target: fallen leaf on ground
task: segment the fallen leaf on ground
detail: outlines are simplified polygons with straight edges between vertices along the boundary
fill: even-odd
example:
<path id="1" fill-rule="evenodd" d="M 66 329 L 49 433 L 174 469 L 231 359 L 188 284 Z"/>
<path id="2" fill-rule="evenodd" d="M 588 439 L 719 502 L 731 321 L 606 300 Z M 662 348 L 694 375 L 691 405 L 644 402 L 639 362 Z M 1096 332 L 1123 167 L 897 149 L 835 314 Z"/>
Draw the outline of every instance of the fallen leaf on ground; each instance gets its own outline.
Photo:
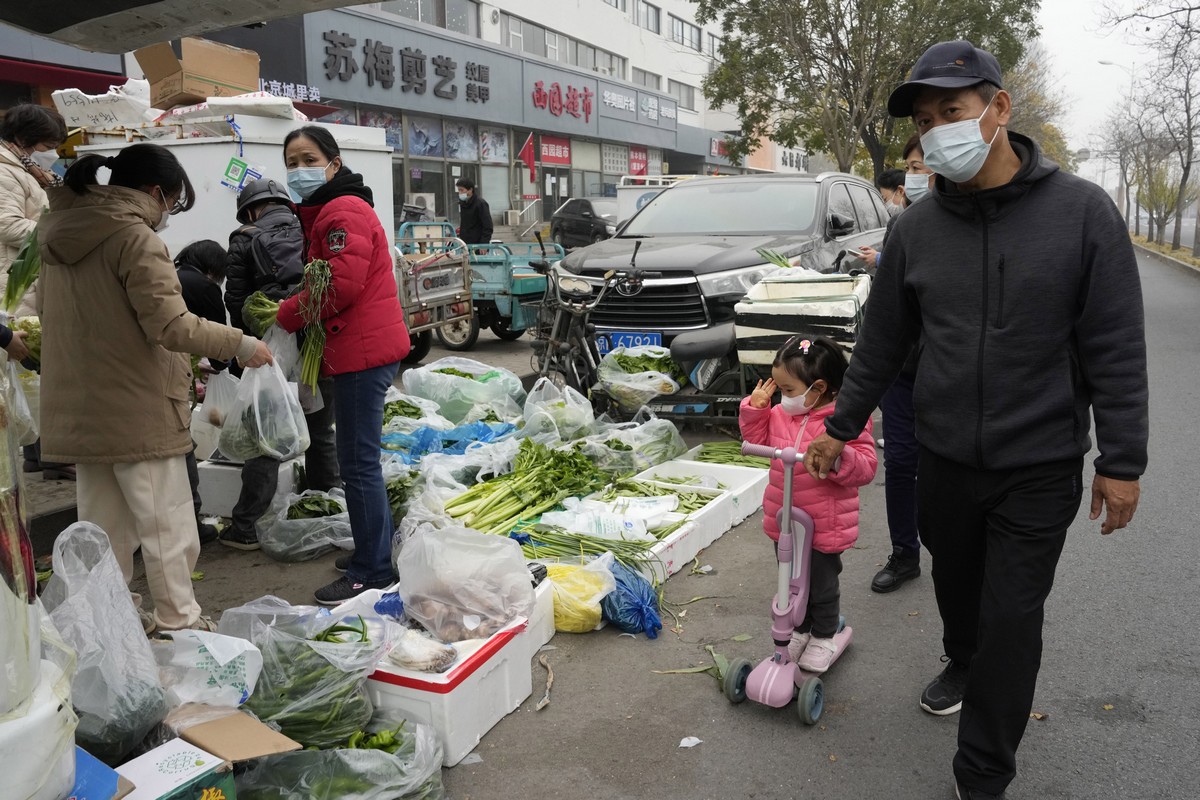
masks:
<path id="1" fill-rule="evenodd" d="M 1035 711 L 1030 713 L 1030 718 L 1031 718 L 1037 721 L 1043 721 L 1047 719 L 1048 715 L 1044 713 Z"/>
<path id="2" fill-rule="evenodd" d="M 741 634 L 731 637 L 731 640 L 735 642 L 744 642 L 749 640 L 753 638 L 751 634 Z"/>
<path id="3" fill-rule="evenodd" d="M 1114 705 L 1110 704 L 1103 704 L 1102 709 L 1106 711 L 1110 711 L 1114 709 Z"/>
<path id="4" fill-rule="evenodd" d="M 836 762 L 838 759 L 836 755 L 831 754 L 828 759 L 832 762 Z"/>
<path id="5" fill-rule="evenodd" d="M 205 576 L 204 571 L 193 571 L 191 574 L 191 580 L 194 582 L 198 582 L 203 580 Z"/>

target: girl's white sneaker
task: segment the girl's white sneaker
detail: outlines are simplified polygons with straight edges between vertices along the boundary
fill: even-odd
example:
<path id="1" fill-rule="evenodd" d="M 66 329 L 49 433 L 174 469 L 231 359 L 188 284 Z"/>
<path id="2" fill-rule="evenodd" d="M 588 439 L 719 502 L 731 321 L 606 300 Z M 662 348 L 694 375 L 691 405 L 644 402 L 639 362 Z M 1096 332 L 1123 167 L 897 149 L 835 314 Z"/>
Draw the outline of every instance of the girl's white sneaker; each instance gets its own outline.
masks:
<path id="1" fill-rule="evenodd" d="M 796 661 L 801 670 L 818 674 L 824 673 L 832 664 L 838 653 L 838 648 L 833 638 L 818 638 L 814 637 L 809 640 L 801 658 Z"/>
<path id="2" fill-rule="evenodd" d="M 807 646 L 811 638 L 811 634 L 806 632 L 802 633 L 798 631 L 794 631 L 788 646 L 788 653 L 794 663 L 799 661 Z"/>

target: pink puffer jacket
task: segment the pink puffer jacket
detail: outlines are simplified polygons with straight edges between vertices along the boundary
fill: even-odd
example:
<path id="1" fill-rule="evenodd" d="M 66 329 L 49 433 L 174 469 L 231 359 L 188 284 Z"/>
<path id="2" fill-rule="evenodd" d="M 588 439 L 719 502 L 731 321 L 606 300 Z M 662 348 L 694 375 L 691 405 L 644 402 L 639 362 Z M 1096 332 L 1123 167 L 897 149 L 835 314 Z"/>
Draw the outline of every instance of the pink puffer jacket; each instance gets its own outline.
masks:
<path id="1" fill-rule="evenodd" d="M 875 477 L 878 461 L 871 432 L 872 425 L 869 421 L 862 433 L 845 446 L 839 471 L 831 474 L 823 481 L 813 478 L 797 463 L 793 479 L 793 505 L 808 512 L 815 523 L 814 549 L 826 553 L 840 553 L 851 547 L 858 538 L 859 487 L 868 483 Z M 835 404 L 830 403 L 803 416 L 790 416 L 778 404 L 768 409 L 755 409 L 746 397 L 740 406 L 739 424 L 745 442 L 781 448 L 792 446 L 803 452 L 814 438 L 825 432 L 825 420 L 834 412 Z M 763 500 L 765 533 L 775 541 L 780 535 L 777 516 L 783 504 L 783 467 L 776 460 L 771 466 L 769 482 Z"/>

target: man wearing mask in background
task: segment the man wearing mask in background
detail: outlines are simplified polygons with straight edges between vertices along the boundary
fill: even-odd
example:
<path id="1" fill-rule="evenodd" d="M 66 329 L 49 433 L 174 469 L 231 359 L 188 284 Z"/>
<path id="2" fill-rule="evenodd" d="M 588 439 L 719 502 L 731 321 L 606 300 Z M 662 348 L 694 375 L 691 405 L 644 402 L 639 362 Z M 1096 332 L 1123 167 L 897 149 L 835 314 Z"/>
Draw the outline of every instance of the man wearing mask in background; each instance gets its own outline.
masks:
<path id="1" fill-rule="evenodd" d="M 890 217 L 896 217 L 906 206 L 905 195 L 905 171 L 900 169 L 889 169 L 882 172 L 876 180 L 876 186 L 884 202 Z"/>
<path id="2" fill-rule="evenodd" d="M 459 238 L 468 244 L 486 244 L 491 241 L 493 233 L 493 224 L 488 203 L 481 197 L 477 195 L 475 183 L 471 179 L 463 177 L 456 181 L 457 196 L 460 206 Z"/>
<path id="3" fill-rule="evenodd" d="M 1104 535 L 1128 525 L 1136 510 L 1147 459 L 1148 397 L 1143 307 L 1136 259 L 1121 215 L 1101 188 L 1058 169 L 1029 138 L 1006 130 L 1013 106 L 995 57 L 964 40 L 931 46 L 888 100 L 893 117 L 911 116 L 921 137 L 925 164 L 937 174 L 933 191 L 896 220 L 872 288 L 871 303 L 835 412 L 806 452 L 805 469 L 815 477 L 825 479 L 846 442 L 858 435 L 914 345 L 920 343 L 914 398 L 919 443 L 918 502 L 921 535 L 932 556 L 932 575 L 942 623 L 946 668 L 924 689 L 920 707 L 936 715 L 961 711 L 954 771 L 956 794 L 963 800 L 1001 797 L 1016 774 L 1016 752 L 1029 719 L 1041 658 L 1044 607 L 1068 530 L 1083 498 L 1083 456 L 1091 449 L 1089 410 L 1095 419 L 1098 449 L 1089 510 Z"/>

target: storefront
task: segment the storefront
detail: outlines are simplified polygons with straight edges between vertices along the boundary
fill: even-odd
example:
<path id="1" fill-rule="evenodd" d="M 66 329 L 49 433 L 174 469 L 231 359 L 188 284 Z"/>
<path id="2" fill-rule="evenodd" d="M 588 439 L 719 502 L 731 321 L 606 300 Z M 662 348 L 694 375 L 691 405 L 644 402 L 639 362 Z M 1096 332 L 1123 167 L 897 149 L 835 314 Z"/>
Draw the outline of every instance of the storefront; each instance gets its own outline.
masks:
<path id="1" fill-rule="evenodd" d="M 104 93 L 110 85 L 125 83 L 121 56 L 88 52 L 47 40 L 8 26 L 0 25 L 0 109 L 5 109 L 17 104 L 30 102 L 52 107 L 52 92 L 59 89 L 79 88 L 87 92 Z"/>

